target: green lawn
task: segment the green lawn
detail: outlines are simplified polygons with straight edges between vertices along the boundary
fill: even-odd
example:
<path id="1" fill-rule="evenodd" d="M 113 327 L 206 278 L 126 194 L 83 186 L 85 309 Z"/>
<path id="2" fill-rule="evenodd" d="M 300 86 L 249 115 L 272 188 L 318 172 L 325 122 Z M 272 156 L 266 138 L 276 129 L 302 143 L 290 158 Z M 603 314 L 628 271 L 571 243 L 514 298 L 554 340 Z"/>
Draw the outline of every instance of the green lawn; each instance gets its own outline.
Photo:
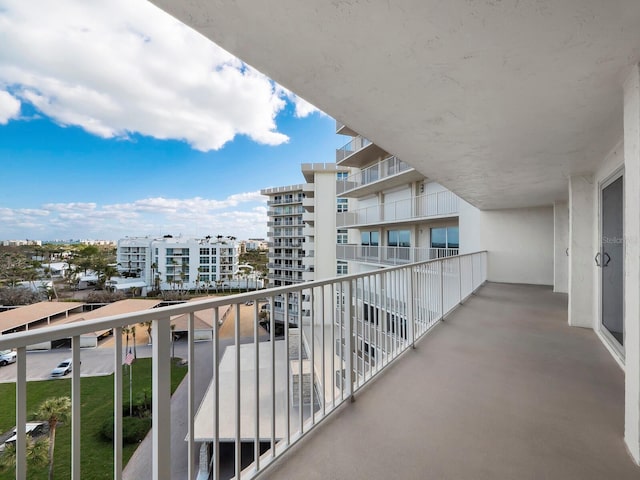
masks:
<path id="1" fill-rule="evenodd" d="M 106 419 L 113 419 L 113 375 L 106 376 L 81 378 L 82 415 L 81 420 L 81 467 L 83 480 L 106 479 L 113 479 L 113 443 L 103 439 L 100 434 L 100 428 Z M 71 395 L 70 378 L 64 379 L 27 382 L 27 410 L 29 416 L 45 398 Z M 55 478 L 70 478 L 70 456 L 71 442 L 69 425 L 58 426 L 55 447 Z M 0 411 L 0 431 L 7 431 L 15 425 L 15 383 L 0 384 L 0 397 L 2 404 Z M 145 389 L 151 390 L 151 359 L 146 358 L 137 360 L 133 365 L 133 401 Z M 187 367 L 173 364 L 171 374 L 171 389 L 173 393 L 187 372 Z M 47 466 L 38 469 L 28 468 L 28 478 L 35 480 L 47 478 Z M 124 374 L 123 383 L 123 401 L 128 404 L 129 392 L 129 367 L 123 367 Z M 124 445 L 123 452 L 125 465 L 134 452 L 137 445 Z M 0 472 L 0 480 L 16 478 L 13 471 Z"/>

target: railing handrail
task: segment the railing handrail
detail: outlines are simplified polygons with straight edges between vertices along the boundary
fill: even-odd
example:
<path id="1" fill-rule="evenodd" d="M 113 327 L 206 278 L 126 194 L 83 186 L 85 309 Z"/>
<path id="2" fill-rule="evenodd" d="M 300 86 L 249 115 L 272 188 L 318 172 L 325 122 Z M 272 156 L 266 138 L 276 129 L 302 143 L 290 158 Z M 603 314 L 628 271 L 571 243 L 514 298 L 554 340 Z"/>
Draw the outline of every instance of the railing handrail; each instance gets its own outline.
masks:
<path id="1" fill-rule="evenodd" d="M 438 192 L 427 193 L 402 199 L 395 200 L 379 204 L 359 208 L 345 212 L 339 212 L 338 215 L 342 214 L 363 212 L 377 208 L 391 207 L 400 203 L 413 202 L 418 202 L 424 199 L 436 198 L 441 195 L 447 194 L 458 200 L 460 198 L 454 193 L 448 190 L 443 190 Z M 420 216 L 429 216 L 446 215 L 449 213 L 438 213 L 431 215 L 425 213 Z M 459 205 L 458 208 L 450 210 L 450 214 L 459 211 Z M 416 214 L 411 216 L 417 216 Z"/>
<path id="2" fill-rule="evenodd" d="M 23 331 L 0 336 L 0 350 L 14 348 L 18 348 L 40 343 L 53 339 L 65 338 L 114 328 L 164 318 L 169 321 L 170 317 L 248 301 L 255 301 L 260 298 L 286 294 L 300 291 L 301 283 L 295 285 L 265 289 L 256 291 L 230 295 L 218 298 L 198 300 L 177 305 L 161 307 L 141 312 L 114 315 L 98 319 L 75 322 L 71 324 L 57 325 L 39 328 L 34 331 Z M 327 285 L 367 277 L 372 272 L 365 272 L 341 276 L 337 276 L 322 280 L 303 282 L 305 289 Z M 407 263 L 402 265 L 385 267 L 383 271 L 388 272 L 446 260 L 448 258 L 438 258 L 419 262 Z M 487 252 L 483 250 L 459 255 L 463 257 Z"/>
<path id="3" fill-rule="evenodd" d="M 362 169 L 357 173 L 350 175 L 345 179 L 338 180 L 338 182 L 343 184 L 344 188 L 343 192 L 349 190 L 380 181 L 386 178 L 414 169 L 415 168 L 400 159 L 392 154 L 376 164 Z M 398 169 L 392 173 L 380 172 L 379 171 L 381 167 L 383 168 L 393 162 L 398 162 Z M 377 171 L 381 174 L 375 178 L 368 181 L 364 181 L 363 178 L 369 176 L 372 171 Z M 345 188 L 349 184 L 356 184 L 351 188 Z"/>

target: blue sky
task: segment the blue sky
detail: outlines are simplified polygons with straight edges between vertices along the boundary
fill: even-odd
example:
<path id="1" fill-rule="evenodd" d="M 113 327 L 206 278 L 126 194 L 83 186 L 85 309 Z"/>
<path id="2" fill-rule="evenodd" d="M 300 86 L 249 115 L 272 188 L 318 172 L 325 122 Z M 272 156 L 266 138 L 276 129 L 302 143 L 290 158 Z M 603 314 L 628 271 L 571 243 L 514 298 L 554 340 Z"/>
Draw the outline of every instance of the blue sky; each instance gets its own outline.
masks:
<path id="1" fill-rule="evenodd" d="M 74 0 L 33 2 L 0 0 L 0 53 L 0 158 L 2 185 L 0 192 L 0 238 L 68 239 L 73 238 L 117 239 L 123 236 L 171 234 L 197 235 L 220 234 L 245 238 L 266 236 L 266 204 L 257 191 L 265 187 L 301 183 L 300 163 L 335 161 L 335 148 L 344 142 L 335 133 L 335 121 L 144 1 L 114 1 L 102 5 Z"/>

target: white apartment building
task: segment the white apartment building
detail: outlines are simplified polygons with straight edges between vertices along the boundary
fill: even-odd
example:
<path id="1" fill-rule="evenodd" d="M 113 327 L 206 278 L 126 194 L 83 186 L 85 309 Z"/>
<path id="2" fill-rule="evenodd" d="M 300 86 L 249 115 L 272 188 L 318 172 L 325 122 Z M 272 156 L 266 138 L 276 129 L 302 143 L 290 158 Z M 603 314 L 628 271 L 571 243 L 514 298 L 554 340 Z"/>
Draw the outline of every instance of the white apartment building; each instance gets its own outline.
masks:
<path id="1" fill-rule="evenodd" d="M 268 197 L 268 232 L 269 282 L 272 287 L 292 285 L 316 279 L 335 277 L 338 273 L 338 265 L 335 255 L 336 231 L 335 227 L 336 213 L 336 181 L 338 176 L 348 173 L 348 169 L 329 163 L 315 163 L 313 164 L 302 164 L 301 169 L 307 183 L 295 185 L 262 189 L 261 194 Z M 308 316 L 311 306 L 307 298 L 299 299 L 292 295 L 288 302 L 288 313 L 290 322 L 297 325 L 299 315 Z M 284 299 L 276 299 L 274 306 L 274 318 L 278 321 L 284 321 Z M 315 262 L 316 258 L 322 258 L 322 262 Z"/>
<path id="2" fill-rule="evenodd" d="M 357 273 L 392 265 L 398 265 L 455 255 L 462 251 L 471 251 L 466 246 L 474 243 L 472 238 L 478 234 L 471 216 L 475 208 L 438 183 L 426 177 L 416 169 L 362 136 L 341 122 L 336 121 L 336 133 L 351 137 L 345 145 L 335 151 L 338 165 L 350 168 L 350 173 L 339 178 L 337 187 L 338 209 L 336 224 L 338 230 L 337 259 L 349 264 L 344 273 Z"/>
<path id="3" fill-rule="evenodd" d="M 170 289 L 177 288 L 185 289 L 210 288 L 222 285 L 228 285 L 237 273 L 239 262 L 239 246 L 233 237 L 207 237 L 202 239 L 182 237 L 175 237 L 168 235 L 163 237 L 127 237 L 118 241 L 117 250 L 117 263 L 120 274 L 124 276 L 142 278 L 150 288 Z"/>

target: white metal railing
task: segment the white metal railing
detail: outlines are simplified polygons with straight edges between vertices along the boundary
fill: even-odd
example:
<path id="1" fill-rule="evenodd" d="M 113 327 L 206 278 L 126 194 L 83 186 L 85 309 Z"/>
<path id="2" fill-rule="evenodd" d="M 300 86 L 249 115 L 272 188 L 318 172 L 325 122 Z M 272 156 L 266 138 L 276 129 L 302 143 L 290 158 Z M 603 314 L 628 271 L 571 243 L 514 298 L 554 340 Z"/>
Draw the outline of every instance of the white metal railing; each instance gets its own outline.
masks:
<path id="1" fill-rule="evenodd" d="M 26 396 L 27 346 L 57 339 L 71 338 L 72 374 L 71 479 L 81 479 L 80 409 L 81 391 L 80 336 L 113 328 L 115 343 L 113 350 L 114 380 L 114 479 L 122 478 L 122 426 L 123 360 L 122 329 L 129 325 L 151 320 L 153 335 L 152 366 L 152 479 L 166 479 L 172 463 L 170 391 L 171 317 L 187 314 L 188 452 L 186 479 L 195 480 L 197 472 L 194 430 L 205 423 L 211 430 L 210 447 L 203 450 L 212 479 L 219 480 L 221 468 L 230 468 L 238 479 L 242 468 L 241 447 L 251 445 L 252 460 L 242 473 L 243 478 L 252 478 L 274 461 L 405 351 L 486 281 L 487 252 L 477 252 L 364 273 L 220 298 L 195 301 L 132 314 L 126 314 L 0 336 L 0 349 L 17 349 L 16 390 L 17 460 L 15 477 L 19 480 L 27 479 L 25 424 L 27 420 Z M 233 339 L 224 356 L 233 366 L 230 373 L 218 368 L 221 344 L 218 328 L 212 328 L 213 375 L 208 393 L 213 418 L 196 421 L 194 322 L 196 312 L 207 315 L 216 327 L 230 308 L 236 319 L 241 318 L 241 305 L 253 325 L 252 338 L 241 337 L 241 322 L 234 321 Z M 283 309 L 283 322 L 276 323 L 273 304 L 285 298 L 294 306 Z M 302 313 L 297 329 L 290 326 L 289 309 Z M 220 457 L 220 441 L 227 441 L 234 447 L 227 456 Z M 267 325 L 269 334 L 261 333 L 260 321 Z M 267 319 L 260 315 L 266 298 Z M 220 385 L 225 374 L 231 385 Z M 276 378 L 285 380 L 278 384 Z"/>
<path id="2" fill-rule="evenodd" d="M 460 249 L 454 248 L 401 247 L 387 246 L 375 246 L 352 244 L 336 244 L 336 256 L 338 260 L 353 261 L 357 261 L 365 263 L 373 263 L 383 265 L 402 265 L 415 262 L 419 262 L 458 255 Z"/>
<path id="3" fill-rule="evenodd" d="M 349 176 L 345 179 L 337 180 L 337 185 L 336 190 L 338 194 L 364 186 L 403 172 L 413 169 L 413 167 L 394 156 L 391 156 L 376 164 L 363 169 L 359 172 Z"/>
<path id="4" fill-rule="evenodd" d="M 336 150 L 336 162 L 340 162 L 356 152 L 367 146 L 372 144 L 371 141 L 361 136 L 355 137 L 342 147 Z"/>
<path id="5" fill-rule="evenodd" d="M 451 191 L 443 191 L 385 203 L 336 214 L 336 224 L 337 228 L 359 225 L 387 222 L 402 221 L 439 216 L 459 214 L 459 197 Z"/>

